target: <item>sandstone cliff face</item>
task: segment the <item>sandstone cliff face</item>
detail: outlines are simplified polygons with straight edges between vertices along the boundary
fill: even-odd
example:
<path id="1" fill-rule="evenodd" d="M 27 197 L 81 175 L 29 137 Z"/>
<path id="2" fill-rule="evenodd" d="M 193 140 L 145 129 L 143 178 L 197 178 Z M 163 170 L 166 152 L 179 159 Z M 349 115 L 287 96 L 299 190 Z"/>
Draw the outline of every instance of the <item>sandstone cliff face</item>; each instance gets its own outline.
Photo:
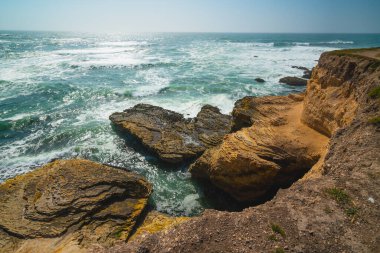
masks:
<path id="1" fill-rule="evenodd" d="M 317 66 L 314 71 L 307 87 L 303 112 L 302 119 L 304 123 L 320 132 L 330 136 L 339 128 L 348 126 L 356 116 L 359 105 L 363 105 L 368 99 L 369 89 L 379 83 L 377 63 L 369 58 L 361 57 L 357 57 L 350 55 L 340 55 L 332 53 L 324 53 L 321 57 Z"/>
<path id="2" fill-rule="evenodd" d="M 129 235 L 139 215 L 143 211 L 153 187 L 143 178 L 131 172 L 83 160 L 57 160 L 34 171 L 7 181 L 0 185 L 0 252 L 9 252 L 18 250 L 18 252 L 72 252 L 82 251 L 84 247 L 94 244 L 109 246 L 120 240 L 125 240 Z"/>
<path id="3" fill-rule="evenodd" d="M 300 118 L 302 110 L 302 96 L 291 96 L 289 97 L 264 97 L 260 98 L 246 97 L 237 102 L 233 112 L 234 120 L 234 128 L 238 130 L 238 126 L 248 125 L 250 121 L 252 126 L 240 130 L 234 133 L 227 135 L 219 146 L 208 150 L 189 168 L 193 177 L 207 179 L 220 188 L 229 193 L 239 201 L 251 201 L 263 196 L 272 188 L 288 184 L 302 175 L 316 163 L 325 149 L 328 141 L 326 137 L 307 127 L 300 122 Z"/>
<path id="4" fill-rule="evenodd" d="M 181 114 L 158 107 L 144 104 L 140 104 L 121 113 L 115 113 L 110 116 L 111 121 L 125 131 L 133 135 L 145 146 L 156 154 L 161 160 L 172 163 L 179 163 L 199 156 L 208 148 L 215 146 L 221 142 L 224 135 L 229 132 L 231 127 L 230 116 L 221 114 L 218 108 L 208 105 L 204 106 L 194 119 L 185 119 Z"/>
<path id="5" fill-rule="evenodd" d="M 248 208 L 241 212 L 236 213 L 208 211 L 201 216 L 179 225 L 168 231 L 138 238 L 127 244 L 109 252 L 299 252 L 380 252 L 379 206 L 380 194 L 380 136 L 379 125 L 370 119 L 380 116 L 380 97 L 368 95 L 373 88 L 380 87 L 380 60 L 368 58 L 365 50 L 365 57 L 350 53 L 346 54 L 329 53 L 323 54 L 308 86 L 303 111 L 302 121 L 309 126 L 331 137 L 326 154 L 322 154 L 322 160 L 314 166 L 305 178 L 296 182 L 288 189 L 280 190 L 274 199 L 256 207 Z M 255 117 L 249 117 L 250 113 L 261 112 L 256 103 L 252 103 L 254 110 L 244 109 L 244 129 L 228 135 L 219 147 L 213 148 L 223 154 L 210 150 L 196 162 L 201 165 L 193 168 L 200 175 L 212 179 L 212 173 L 222 169 L 218 165 L 225 161 L 233 161 L 235 165 L 241 160 L 249 167 L 252 161 L 260 161 L 259 157 L 252 155 L 248 151 L 259 146 L 254 141 L 257 136 L 253 131 L 256 123 Z M 227 168 L 232 168 L 231 178 L 235 176 L 234 168 L 227 164 Z M 249 155 L 250 159 L 244 160 L 236 157 Z M 380 56 L 380 50 L 368 54 Z M 282 137 L 278 135 L 271 141 L 277 144 L 276 139 Z M 276 107 L 275 114 L 282 110 Z M 270 157 L 276 152 L 269 151 Z M 297 117 L 301 122 L 301 112 Z M 269 149 L 265 146 L 260 152 Z M 240 179 L 236 185 L 242 184 Z M 311 142 L 316 140 L 308 138 Z"/>

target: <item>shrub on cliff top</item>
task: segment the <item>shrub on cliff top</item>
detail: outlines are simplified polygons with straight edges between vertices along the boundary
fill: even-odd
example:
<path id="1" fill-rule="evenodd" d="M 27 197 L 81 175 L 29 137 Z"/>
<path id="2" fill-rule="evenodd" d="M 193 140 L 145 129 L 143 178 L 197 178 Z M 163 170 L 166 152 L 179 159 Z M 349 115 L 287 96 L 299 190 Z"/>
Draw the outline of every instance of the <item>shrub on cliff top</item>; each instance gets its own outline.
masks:
<path id="1" fill-rule="evenodd" d="M 369 97 L 375 99 L 376 99 L 380 98 L 380 86 L 373 88 L 369 93 Z"/>
<path id="2" fill-rule="evenodd" d="M 368 121 L 369 123 L 374 124 L 380 124 L 380 117 L 372 117 L 374 118 L 370 118 Z"/>
<path id="3" fill-rule="evenodd" d="M 271 228 L 273 232 L 279 234 L 283 237 L 287 236 L 286 235 L 285 232 L 281 226 L 276 224 L 271 224 Z"/>

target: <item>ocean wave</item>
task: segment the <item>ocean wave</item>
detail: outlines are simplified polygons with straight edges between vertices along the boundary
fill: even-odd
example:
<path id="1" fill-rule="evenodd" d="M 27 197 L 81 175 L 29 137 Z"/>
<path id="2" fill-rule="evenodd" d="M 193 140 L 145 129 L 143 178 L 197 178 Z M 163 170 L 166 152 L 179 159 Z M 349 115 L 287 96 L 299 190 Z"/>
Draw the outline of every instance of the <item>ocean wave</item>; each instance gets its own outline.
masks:
<path id="1" fill-rule="evenodd" d="M 53 38 L 49 41 L 53 42 L 66 43 L 71 43 L 82 42 L 85 40 L 82 38 Z"/>
<path id="2" fill-rule="evenodd" d="M 272 47 L 274 46 L 274 42 L 264 43 L 263 41 L 262 43 L 258 42 L 256 43 L 249 43 L 251 46 L 256 47 Z"/>
<path id="3" fill-rule="evenodd" d="M 127 61 L 123 62 L 126 64 L 110 64 L 112 63 L 106 64 L 98 64 L 102 62 L 98 61 L 95 63 L 97 64 L 91 65 L 87 63 L 83 64 L 74 64 L 70 65 L 70 68 L 75 69 L 77 69 L 84 66 L 92 70 L 105 69 L 121 69 L 128 68 L 126 69 L 145 70 L 157 68 L 165 68 L 174 67 L 178 65 L 179 64 L 168 62 L 148 63 L 133 64 L 133 61 Z"/>
<path id="4" fill-rule="evenodd" d="M 146 41 L 112 41 L 110 42 L 100 42 L 99 45 L 104 46 L 120 47 L 131 46 L 144 46 L 150 44 Z"/>
<path id="5" fill-rule="evenodd" d="M 335 41 L 324 42 L 327 44 L 354 44 L 354 41 L 349 41 L 337 40 L 333 40 Z"/>
<path id="6" fill-rule="evenodd" d="M 310 46 L 310 43 L 306 42 L 294 42 L 293 44 L 297 46 Z"/>
<path id="7" fill-rule="evenodd" d="M 353 41 L 333 40 L 335 41 L 315 42 L 276 42 L 274 43 L 274 47 L 280 47 L 299 46 L 310 46 L 315 47 L 326 46 L 330 47 L 334 45 L 342 45 L 355 44 L 355 42 Z"/>
<path id="8" fill-rule="evenodd" d="M 132 47 L 114 48 L 112 47 L 94 47 L 96 48 L 79 49 L 63 50 L 59 50 L 55 51 L 56 54 L 63 55 L 93 55 L 110 54 L 121 53 L 130 51 L 134 51 L 135 49 L 136 48 Z"/>

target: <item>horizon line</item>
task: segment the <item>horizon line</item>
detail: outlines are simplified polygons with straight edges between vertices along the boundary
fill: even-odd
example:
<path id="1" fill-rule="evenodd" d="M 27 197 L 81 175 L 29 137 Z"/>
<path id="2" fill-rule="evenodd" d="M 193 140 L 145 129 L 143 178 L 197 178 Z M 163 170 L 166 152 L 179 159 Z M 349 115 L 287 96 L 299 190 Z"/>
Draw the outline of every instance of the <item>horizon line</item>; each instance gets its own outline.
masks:
<path id="1" fill-rule="evenodd" d="M 250 32 L 228 31 L 144 31 L 140 32 L 134 31 L 135 32 L 119 31 L 82 31 L 76 30 L 78 31 L 70 30 L 50 30 L 18 29 L 2 29 L 1 27 L 0 31 L 15 32 L 47 32 L 70 33 L 83 33 L 106 34 L 144 34 L 165 33 L 170 34 L 174 33 L 191 34 L 342 34 L 342 35 L 346 34 L 369 35 L 367 34 L 376 35 L 380 35 L 380 32 Z"/>

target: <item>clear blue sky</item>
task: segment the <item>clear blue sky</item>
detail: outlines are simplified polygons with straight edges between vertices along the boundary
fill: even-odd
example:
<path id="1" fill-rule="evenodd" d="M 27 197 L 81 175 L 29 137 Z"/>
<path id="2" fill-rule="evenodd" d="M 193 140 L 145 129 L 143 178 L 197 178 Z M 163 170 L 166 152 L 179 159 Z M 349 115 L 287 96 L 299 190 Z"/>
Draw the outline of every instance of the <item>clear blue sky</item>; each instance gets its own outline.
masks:
<path id="1" fill-rule="evenodd" d="M 279 32 L 354 33 L 380 33 L 380 0 L 0 0 L 0 30 L 35 30 L 68 31 L 112 32 Z"/>

